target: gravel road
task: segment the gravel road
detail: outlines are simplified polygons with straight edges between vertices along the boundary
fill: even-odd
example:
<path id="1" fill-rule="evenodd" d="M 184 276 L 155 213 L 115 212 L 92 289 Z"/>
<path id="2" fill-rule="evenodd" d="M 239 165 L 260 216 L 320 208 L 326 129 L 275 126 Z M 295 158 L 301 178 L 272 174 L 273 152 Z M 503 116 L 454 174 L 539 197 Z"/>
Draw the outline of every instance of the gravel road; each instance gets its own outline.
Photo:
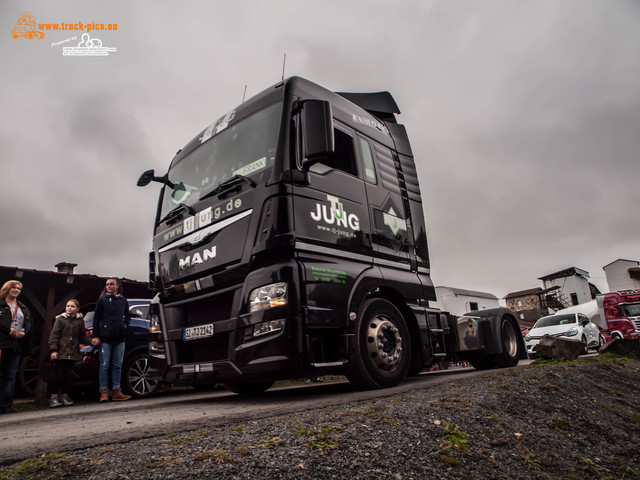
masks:
<path id="1" fill-rule="evenodd" d="M 640 478 L 640 395 L 640 361 L 606 356 L 581 358 L 575 362 L 536 363 L 525 367 L 484 372 L 472 378 L 455 379 L 434 386 L 431 382 L 410 383 L 404 391 L 393 395 L 288 413 L 284 412 L 243 421 L 213 422 L 202 421 L 198 429 L 165 434 L 144 439 L 65 452 L 52 447 L 52 452 L 0 467 L 0 479 L 181 479 L 185 478 L 210 479 L 412 479 L 435 478 L 458 479 L 599 479 Z"/>

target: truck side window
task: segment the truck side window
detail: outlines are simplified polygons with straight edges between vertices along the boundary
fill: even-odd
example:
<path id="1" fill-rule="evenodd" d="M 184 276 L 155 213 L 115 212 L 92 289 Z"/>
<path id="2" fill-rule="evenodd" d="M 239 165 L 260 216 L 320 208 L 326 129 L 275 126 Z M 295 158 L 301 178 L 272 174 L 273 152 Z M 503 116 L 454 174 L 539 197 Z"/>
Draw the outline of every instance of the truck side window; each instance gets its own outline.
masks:
<path id="1" fill-rule="evenodd" d="M 358 137 L 359 142 L 364 166 L 364 177 L 367 182 L 372 184 L 376 184 L 376 175 L 371 148 L 367 140 L 366 139 Z"/>
<path id="2" fill-rule="evenodd" d="M 322 162 L 311 167 L 311 171 L 318 173 L 324 173 L 330 169 L 334 169 L 346 172 L 357 177 L 357 172 L 354 149 L 354 145 L 352 136 L 338 128 L 334 129 L 335 145 L 335 150 L 333 154 L 322 161 Z"/>

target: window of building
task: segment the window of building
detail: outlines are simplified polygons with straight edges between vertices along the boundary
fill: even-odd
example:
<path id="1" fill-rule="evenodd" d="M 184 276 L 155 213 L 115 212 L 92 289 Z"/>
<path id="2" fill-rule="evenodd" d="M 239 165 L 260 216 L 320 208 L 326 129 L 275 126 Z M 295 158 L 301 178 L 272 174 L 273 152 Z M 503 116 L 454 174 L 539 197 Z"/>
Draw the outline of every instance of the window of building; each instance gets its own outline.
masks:
<path id="1" fill-rule="evenodd" d="M 476 311 L 480 308 L 478 308 L 478 303 L 476 302 L 469 302 L 469 307 L 470 311 Z"/>
<path id="2" fill-rule="evenodd" d="M 576 293 L 571 293 L 570 296 L 571 296 L 571 300 L 573 305 L 578 305 L 579 303 L 578 297 Z"/>

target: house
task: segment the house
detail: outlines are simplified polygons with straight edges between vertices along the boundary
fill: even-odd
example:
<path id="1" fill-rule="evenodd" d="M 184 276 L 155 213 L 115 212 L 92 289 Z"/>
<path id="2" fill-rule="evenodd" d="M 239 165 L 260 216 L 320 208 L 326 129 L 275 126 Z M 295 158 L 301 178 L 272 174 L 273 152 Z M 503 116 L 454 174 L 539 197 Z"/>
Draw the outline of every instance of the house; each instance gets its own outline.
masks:
<path id="1" fill-rule="evenodd" d="M 508 293 L 504 298 L 506 303 L 506 307 L 515 312 L 520 326 L 531 328 L 536 321 L 541 317 L 549 314 L 549 309 L 547 305 L 543 304 L 543 300 L 548 292 L 539 287 Z"/>
<path id="2" fill-rule="evenodd" d="M 499 300 L 496 296 L 489 293 L 442 286 L 435 286 L 437 302 L 431 302 L 430 306 L 449 312 L 455 315 L 462 315 L 470 311 L 481 310 L 499 307 Z"/>
<path id="3" fill-rule="evenodd" d="M 589 275 L 587 271 L 575 267 L 571 267 L 539 278 L 543 282 L 545 291 L 553 289 L 559 290 L 556 295 L 559 305 L 548 305 L 555 310 L 575 305 L 585 303 L 595 298 L 596 294 L 600 293 L 597 287 L 588 281 Z"/>
<path id="4" fill-rule="evenodd" d="M 640 265 L 638 261 L 619 259 L 603 267 L 606 277 L 610 293 L 620 290 L 635 289 L 640 289 Z"/>

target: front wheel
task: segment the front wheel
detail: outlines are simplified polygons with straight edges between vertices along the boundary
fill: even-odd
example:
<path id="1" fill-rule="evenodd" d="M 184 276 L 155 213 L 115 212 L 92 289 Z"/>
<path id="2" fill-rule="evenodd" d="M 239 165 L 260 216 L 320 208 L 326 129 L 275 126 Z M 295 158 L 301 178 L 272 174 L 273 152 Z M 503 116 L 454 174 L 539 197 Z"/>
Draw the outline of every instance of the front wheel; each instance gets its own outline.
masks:
<path id="1" fill-rule="evenodd" d="M 397 385 L 406 377 L 409 370 L 411 357 L 411 343 L 408 328 L 401 314 L 393 304 L 383 299 L 369 299 L 363 303 L 360 309 L 355 328 L 355 349 L 350 354 L 349 359 L 344 368 L 344 373 L 351 383 L 360 388 L 370 389 L 385 388 Z"/>
<path id="2" fill-rule="evenodd" d="M 583 345 L 582 349 L 580 353 L 581 355 L 585 355 L 588 354 L 588 345 L 586 337 L 583 334 L 581 341 L 582 345 Z"/>
<path id="3" fill-rule="evenodd" d="M 599 336 L 598 346 L 598 350 L 606 343 L 605 340 L 604 336 L 601 333 Z"/>
<path id="4" fill-rule="evenodd" d="M 159 382 L 150 378 L 149 373 L 149 356 L 144 353 L 137 353 L 128 358 L 123 365 L 123 389 L 129 394 L 136 398 L 144 398 L 153 394 L 158 388 Z"/>

